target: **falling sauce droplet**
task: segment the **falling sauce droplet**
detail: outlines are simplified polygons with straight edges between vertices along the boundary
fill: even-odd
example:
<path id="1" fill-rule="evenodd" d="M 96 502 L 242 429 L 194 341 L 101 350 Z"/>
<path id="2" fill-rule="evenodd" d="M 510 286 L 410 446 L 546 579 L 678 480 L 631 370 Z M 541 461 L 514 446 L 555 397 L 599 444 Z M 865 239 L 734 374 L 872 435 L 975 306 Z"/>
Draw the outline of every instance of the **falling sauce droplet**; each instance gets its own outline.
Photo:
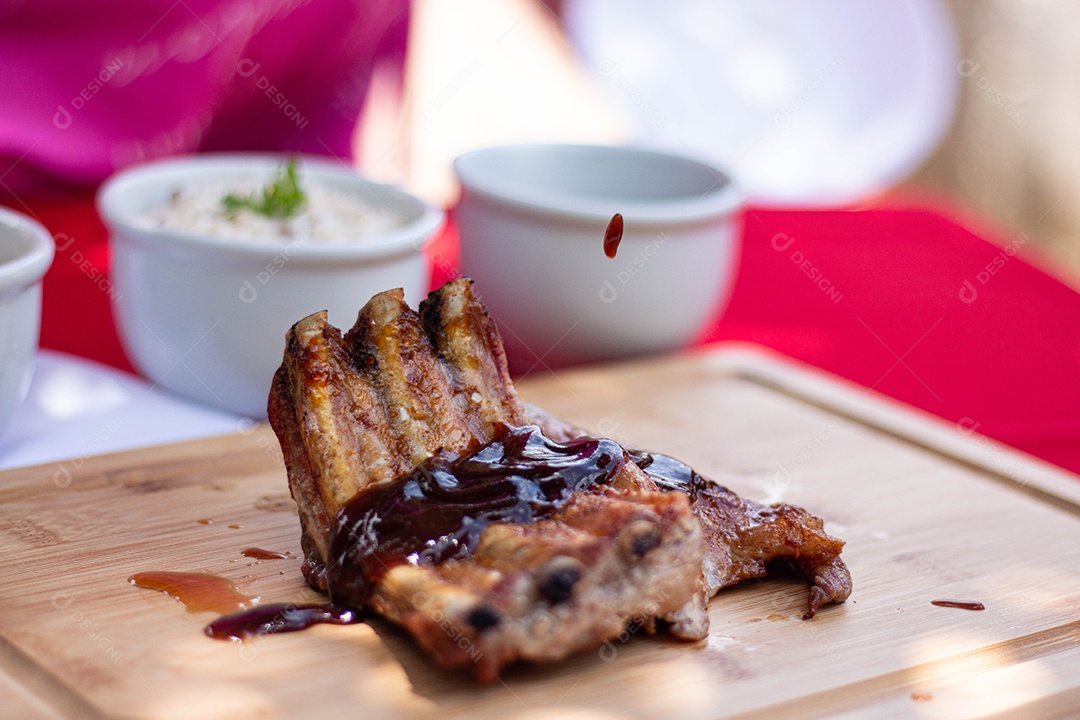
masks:
<path id="1" fill-rule="evenodd" d="M 613 216 L 606 229 L 604 237 L 604 250 L 605 254 L 608 258 L 615 259 L 619 245 L 622 239 L 624 226 L 622 214 L 616 213 Z"/>

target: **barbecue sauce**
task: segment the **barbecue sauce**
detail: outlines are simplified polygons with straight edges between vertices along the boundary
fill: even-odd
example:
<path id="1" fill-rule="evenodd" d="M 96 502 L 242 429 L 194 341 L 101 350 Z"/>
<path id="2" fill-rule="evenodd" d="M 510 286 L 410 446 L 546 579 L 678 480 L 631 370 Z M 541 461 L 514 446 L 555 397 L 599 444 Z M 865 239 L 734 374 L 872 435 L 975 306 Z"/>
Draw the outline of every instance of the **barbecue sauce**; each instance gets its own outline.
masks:
<path id="1" fill-rule="evenodd" d="M 359 615 L 353 611 L 325 604 L 298 605 L 289 603 L 270 603 L 221 617 L 205 627 L 204 632 L 210 637 L 221 640 L 235 640 L 246 641 L 266 635 L 300 631 L 317 624 L 345 625 L 361 622 Z"/>
<path id="2" fill-rule="evenodd" d="M 289 559 L 293 557 L 291 553 L 267 550 L 256 547 L 250 547 L 241 551 L 241 554 L 246 557 L 261 560 L 284 559 Z"/>
<path id="3" fill-rule="evenodd" d="M 698 492 L 711 484 L 684 462 L 670 456 L 642 451 L 633 450 L 629 451 L 630 459 L 655 482 L 659 490 L 663 492 L 679 491 L 687 494 L 692 502 L 695 500 Z"/>
<path id="4" fill-rule="evenodd" d="M 614 214 L 605 231 L 603 247 L 606 256 L 611 259 L 615 258 L 623 236 L 624 223 L 621 213 Z"/>
<path id="5" fill-rule="evenodd" d="M 609 483 L 623 467 L 626 455 L 621 446 L 611 439 L 581 438 L 564 445 L 546 438 L 537 426 L 501 427 L 492 441 L 460 456 L 442 450 L 428 459 L 417 470 L 386 485 L 361 493 L 338 512 L 331 534 L 328 575 L 329 593 L 334 604 L 360 608 L 380 577 L 390 568 L 400 564 L 429 565 L 470 556 L 486 526 L 498 522 L 528 523 L 551 515 L 568 500 L 572 493 Z"/>
<path id="6" fill-rule="evenodd" d="M 942 600 L 932 600 L 931 604 L 939 607 L 943 607 L 961 609 L 973 611 L 980 611 L 985 610 L 984 604 L 980 602 L 974 601 Z"/>
<path id="7" fill-rule="evenodd" d="M 160 591 L 180 601 L 190 613 L 213 611 L 219 613 L 228 613 L 249 607 L 259 599 L 239 593 L 233 582 L 223 577 L 207 573 L 198 573 L 159 571 L 150 571 L 133 574 L 128 580 L 137 587 Z"/>

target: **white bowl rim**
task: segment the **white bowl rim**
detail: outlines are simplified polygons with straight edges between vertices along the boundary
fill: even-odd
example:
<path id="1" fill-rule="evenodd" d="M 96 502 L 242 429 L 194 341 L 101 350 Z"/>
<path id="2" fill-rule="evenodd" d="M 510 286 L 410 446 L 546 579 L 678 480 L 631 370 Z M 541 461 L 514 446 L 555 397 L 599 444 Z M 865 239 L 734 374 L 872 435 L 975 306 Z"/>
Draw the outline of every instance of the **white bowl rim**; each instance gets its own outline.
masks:
<path id="1" fill-rule="evenodd" d="M 295 153 L 220 153 L 212 152 L 169 157 L 138 164 L 117 172 L 105 181 L 98 191 L 96 201 L 98 211 L 111 230 L 122 229 L 131 238 L 146 242 L 161 241 L 178 246 L 211 250 L 225 254 L 272 259 L 287 250 L 293 257 L 311 260 L 377 260 L 401 254 L 421 251 L 444 220 L 445 213 L 414 195 L 398 188 L 366 179 L 345 163 L 320 156 Z M 298 158 L 302 172 L 352 180 L 357 184 L 409 205 L 419 211 L 417 219 L 372 238 L 358 241 L 304 242 L 242 238 L 226 238 L 155 226 L 144 222 L 124 204 L 125 195 L 141 184 L 151 182 L 175 182 L 178 175 L 189 176 L 213 174 L 250 168 L 274 169 L 291 156 Z"/>
<path id="2" fill-rule="evenodd" d="M 534 188 L 526 192 L 518 189 L 502 179 L 478 170 L 476 161 L 496 156 L 520 156 L 541 153 L 591 153 L 601 155 L 619 153 L 644 158 L 672 160 L 705 170 L 717 178 L 717 184 L 701 194 L 679 198 L 658 198 L 654 200 L 628 199 L 616 201 L 624 218 L 640 222 L 691 222 L 730 214 L 742 204 L 743 198 L 729 174 L 700 159 L 662 149 L 633 145 L 559 144 L 536 143 L 494 146 L 474 150 L 458 156 L 453 163 L 455 173 L 464 189 L 503 203 L 535 211 L 591 220 L 610 220 L 612 201 L 606 199 L 600 208 L 596 202 L 566 193 L 538 191 Z"/>
<path id="3" fill-rule="evenodd" d="M 55 246 L 52 235 L 41 223 L 16 211 L 6 208 L 0 207 L 0 225 L 22 233 L 31 240 L 29 250 L 7 262 L 0 262 L 0 291 L 7 291 L 13 289 L 20 289 L 40 281 L 52 263 L 55 252 Z"/>

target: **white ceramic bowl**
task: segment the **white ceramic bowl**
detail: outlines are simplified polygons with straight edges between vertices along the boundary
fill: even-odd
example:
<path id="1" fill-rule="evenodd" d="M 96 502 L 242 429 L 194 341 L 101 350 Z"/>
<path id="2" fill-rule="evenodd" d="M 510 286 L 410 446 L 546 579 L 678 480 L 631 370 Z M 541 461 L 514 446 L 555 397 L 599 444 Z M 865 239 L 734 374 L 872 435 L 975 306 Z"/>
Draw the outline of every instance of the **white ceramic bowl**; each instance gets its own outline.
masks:
<path id="1" fill-rule="evenodd" d="M 23 400 L 29 386 L 40 329 L 41 280 L 52 261 L 55 252 L 53 238 L 45 228 L 35 221 L 15 212 L 0 207 L 0 434 L 6 429 L 15 411 Z"/>
<path id="2" fill-rule="evenodd" d="M 122 171 L 105 183 L 98 195 L 98 208 L 111 232 L 114 303 L 121 338 L 135 366 L 150 379 L 183 396 L 255 418 L 264 418 L 273 373 L 282 360 L 285 334 L 292 324 L 310 313 L 328 309 L 330 322 L 346 329 L 353 324 L 360 308 L 376 293 L 401 286 L 410 302 L 416 303 L 428 289 L 429 270 L 422 247 L 442 222 L 443 213 L 401 190 L 364 180 L 342 164 L 309 157 L 301 159 L 300 184 L 315 176 L 327 186 L 362 196 L 396 215 L 401 225 L 383 234 L 354 241 L 329 243 L 313 240 L 295 244 L 272 238 L 225 239 L 162 228 L 145 217 L 147 212 L 163 205 L 177 188 L 213 181 L 229 184 L 257 178 L 263 183 L 284 160 L 282 156 L 229 154 L 194 156 L 150 163 Z"/>
<path id="3" fill-rule="evenodd" d="M 462 273 L 475 279 L 479 293 L 499 324 L 513 370 L 518 373 L 562 365 L 670 350 L 687 345 L 722 309 L 730 292 L 737 261 L 736 211 L 741 201 L 727 174 L 702 162 L 670 153 L 627 147 L 564 145 L 525 145 L 483 149 L 458 157 L 454 166 L 463 189 L 456 215 L 461 236 L 460 262 Z M 616 212 L 624 217 L 624 234 L 615 259 L 607 258 L 603 248 L 605 229 Z"/>

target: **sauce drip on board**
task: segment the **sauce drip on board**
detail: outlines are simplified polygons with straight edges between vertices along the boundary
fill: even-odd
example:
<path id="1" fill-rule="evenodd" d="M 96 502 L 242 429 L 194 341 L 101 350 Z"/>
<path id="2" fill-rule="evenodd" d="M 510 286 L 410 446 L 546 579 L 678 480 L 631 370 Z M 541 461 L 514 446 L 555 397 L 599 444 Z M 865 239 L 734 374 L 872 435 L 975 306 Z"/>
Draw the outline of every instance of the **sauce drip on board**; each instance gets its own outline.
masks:
<path id="1" fill-rule="evenodd" d="M 581 438 L 563 445 L 546 438 L 536 426 L 502 427 L 491 442 L 461 456 L 443 451 L 426 460 L 417 470 L 387 485 L 360 494 L 340 510 L 331 531 L 329 589 L 332 602 L 358 608 L 367 600 L 374 584 L 391 567 L 402 564 L 433 564 L 469 556 L 485 528 L 493 522 L 527 523 L 549 516 L 565 503 L 572 493 L 610 482 L 625 463 L 625 452 L 613 439 Z"/>
<path id="2" fill-rule="evenodd" d="M 611 259 L 615 259 L 623 234 L 624 223 L 621 213 L 615 213 L 609 223 L 604 234 L 604 251 L 606 256 Z"/>
<path id="3" fill-rule="evenodd" d="M 973 611 L 981 611 L 986 609 L 982 602 L 972 601 L 942 600 L 932 600 L 930 604 L 940 607 L 944 607 L 961 609 Z"/>
<path id="4" fill-rule="evenodd" d="M 289 552 L 283 552 L 267 550 L 256 547 L 250 547 L 241 551 L 241 554 L 246 557 L 262 560 L 283 559 L 289 559 L 294 556 Z"/>
<path id="5" fill-rule="evenodd" d="M 325 604 L 310 604 L 298 605 L 290 603 L 269 603 L 246 610 L 221 617 L 205 627 L 204 632 L 213 639 L 246 641 L 266 635 L 300 631 L 317 624 L 347 625 L 361 622 L 359 615 L 354 611 Z"/>
<path id="6" fill-rule="evenodd" d="M 207 573 L 197 573 L 162 571 L 150 571 L 133 574 L 128 581 L 138 587 L 162 592 L 174 598 L 183 604 L 188 612 L 195 613 L 209 611 L 224 614 L 250 607 L 257 602 L 258 598 L 240 593 L 233 582 L 223 577 Z"/>

